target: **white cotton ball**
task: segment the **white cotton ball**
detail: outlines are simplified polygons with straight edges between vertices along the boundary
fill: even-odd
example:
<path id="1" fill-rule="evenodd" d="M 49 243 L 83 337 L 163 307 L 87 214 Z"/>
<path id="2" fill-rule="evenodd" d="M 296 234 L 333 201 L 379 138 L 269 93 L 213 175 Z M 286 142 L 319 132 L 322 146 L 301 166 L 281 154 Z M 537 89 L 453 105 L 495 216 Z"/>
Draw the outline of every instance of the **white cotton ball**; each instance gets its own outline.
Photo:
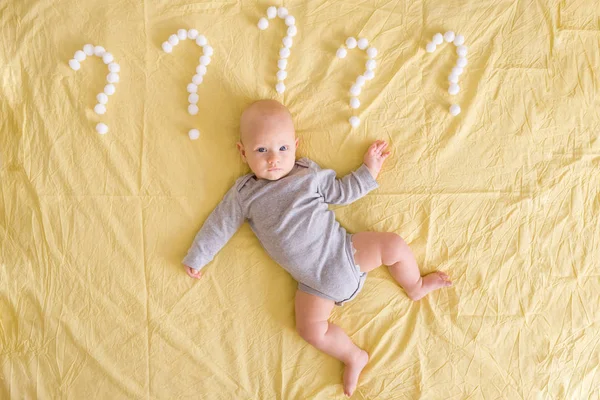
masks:
<path id="1" fill-rule="evenodd" d="M 97 99 L 100 104 L 107 104 L 108 100 L 108 96 L 104 93 L 100 93 L 97 95 Z"/>
<path id="2" fill-rule="evenodd" d="M 106 52 L 105 48 L 101 46 L 95 46 L 94 49 L 94 55 L 100 57 Z"/>
<path id="3" fill-rule="evenodd" d="M 186 29 L 180 29 L 177 31 L 177 35 L 179 39 L 180 40 L 186 40 L 188 36 L 188 33 Z"/>
<path id="4" fill-rule="evenodd" d="M 210 57 L 214 54 L 214 50 L 211 45 L 207 45 L 203 47 L 203 54 L 209 57 Z"/>
<path id="5" fill-rule="evenodd" d="M 279 70 L 276 75 L 278 80 L 281 81 L 285 80 L 287 76 L 287 72 L 284 70 Z"/>
<path id="6" fill-rule="evenodd" d="M 280 58 L 284 59 L 289 57 L 291 52 L 289 48 L 283 47 L 285 48 L 281 48 L 279 52 Z"/>
<path id="7" fill-rule="evenodd" d="M 456 104 L 452 104 L 449 110 L 451 115 L 456 116 L 459 114 L 460 114 L 461 110 L 460 106 Z"/>
<path id="8" fill-rule="evenodd" d="M 107 75 L 107 81 L 110 83 L 116 83 L 120 81 L 119 76 L 117 73 L 111 72 Z"/>
<path id="9" fill-rule="evenodd" d="M 295 25 L 293 26 L 288 27 L 287 31 L 287 35 L 291 37 L 292 37 L 296 36 L 297 32 L 297 28 Z"/>
<path id="10" fill-rule="evenodd" d="M 190 104 L 188 107 L 188 113 L 191 115 L 197 115 L 197 114 L 199 110 L 198 106 L 195 104 Z"/>
<path id="11" fill-rule="evenodd" d="M 279 93 L 283 93 L 285 90 L 285 86 L 283 82 L 278 82 L 276 86 L 276 91 Z"/>
<path id="12" fill-rule="evenodd" d="M 197 104 L 199 100 L 199 95 L 196 93 L 190 93 L 188 97 L 188 102 L 191 104 Z"/>
<path id="13" fill-rule="evenodd" d="M 289 36 L 285 36 L 282 40 L 284 47 L 289 48 L 291 48 L 293 44 L 293 39 Z"/>
<path id="14" fill-rule="evenodd" d="M 96 107 L 95 105 L 94 110 L 97 114 L 102 115 L 106 113 L 106 109 L 105 105 L 101 104 L 96 104 Z"/>
<path id="15" fill-rule="evenodd" d="M 203 35 L 198 35 L 196 39 L 196 44 L 203 47 L 204 46 L 208 43 L 207 38 Z"/>
<path id="16" fill-rule="evenodd" d="M 455 95 L 459 93 L 460 89 L 459 85 L 455 83 L 451 83 L 448 90 L 448 93 L 452 95 Z"/>
<path id="17" fill-rule="evenodd" d="M 374 70 L 376 67 L 376 61 L 372 59 L 371 59 L 366 62 L 366 69 L 370 71 Z"/>
<path id="18" fill-rule="evenodd" d="M 84 44 L 83 50 L 87 56 L 91 56 L 94 55 L 94 46 L 91 44 L 86 44 L 85 46 Z"/>
<path id="19" fill-rule="evenodd" d="M 443 43 L 444 39 L 443 35 L 441 33 L 437 33 L 433 36 L 432 41 L 435 45 L 439 45 Z"/>
<path id="20" fill-rule="evenodd" d="M 463 68 L 459 67 L 453 67 L 451 73 L 456 75 L 459 76 L 463 73 Z"/>
<path id="21" fill-rule="evenodd" d="M 359 75 L 356 79 L 356 83 L 357 85 L 362 87 L 366 82 L 366 78 L 362 75 Z"/>
<path id="22" fill-rule="evenodd" d="M 436 46 L 433 42 L 429 42 L 426 46 L 426 50 L 428 53 L 432 53 L 436 50 Z"/>
<path id="23" fill-rule="evenodd" d="M 376 49 L 377 48 L 371 47 L 367 49 L 367 53 L 368 57 L 372 59 L 376 57 L 378 53 L 378 50 Z"/>
<path id="24" fill-rule="evenodd" d="M 343 59 L 344 58 L 347 56 L 347 50 L 344 48 L 342 47 L 338 49 L 336 53 L 337 58 Z"/>
<path id="25" fill-rule="evenodd" d="M 453 31 L 449 31 L 444 34 L 444 40 L 449 43 L 450 42 L 452 42 L 455 38 L 455 33 Z"/>
<path id="26" fill-rule="evenodd" d="M 467 63 L 468 63 L 466 58 L 462 57 L 459 57 L 457 61 L 457 66 L 461 68 L 462 68 L 466 67 Z"/>
<path id="27" fill-rule="evenodd" d="M 358 48 L 362 50 L 363 50 L 367 49 L 368 45 L 368 39 L 364 38 L 360 38 L 357 43 Z"/>
<path id="28" fill-rule="evenodd" d="M 195 40 L 197 39 L 199 33 L 198 30 L 194 29 L 191 29 L 187 31 L 187 35 L 188 39 Z"/>
<path id="29" fill-rule="evenodd" d="M 114 61 L 114 57 L 111 53 L 107 52 L 103 54 L 102 58 L 104 63 L 108 65 L 109 64 Z"/>
<path id="30" fill-rule="evenodd" d="M 205 75 L 207 71 L 207 67 L 204 65 L 198 65 L 196 68 L 196 73 L 202 76 L 204 76 Z"/>
<path id="31" fill-rule="evenodd" d="M 99 134 L 103 135 L 107 133 L 108 131 L 108 127 L 107 125 L 103 123 L 100 123 L 96 125 L 96 130 Z"/>
<path id="32" fill-rule="evenodd" d="M 200 134 L 199 130 L 195 129 L 191 129 L 188 133 L 189 138 L 192 140 L 196 140 L 199 138 Z"/>
<path id="33" fill-rule="evenodd" d="M 265 30 L 268 28 L 269 24 L 267 19 L 263 17 L 261 18 L 260 18 L 257 25 L 260 30 Z"/>
<path id="34" fill-rule="evenodd" d="M 465 39 L 463 35 L 456 35 L 456 37 L 454 39 L 453 43 L 457 46 L 463 45 L 465 41 Z"/>
<path id="35" fill-rule="evenodd" d="M 192 83 L 196 85 L 200 85 L 203 81 L 203 76 L 199 74 L 195 74 L 192 79 Z"/>
<path id="36" fill-rule="evenodd" d="M 165 42 L 163 43 L 162 44 L 162 49 L 167 53 L 171 53 L 173 49 L 172 45 L 170 43 L 166 42 Z"/>
<path id="37" fill-rule="evenodd" d="M 294 16 L 289 15 L 285 17 L 285 24 L 288 26 L 294 26 L 296 21 Z"/>
<path id="38" fill-rule="evenodd" d="M 74 59 L 80 62 L 84 61 L 87 57 L 86 53 L 80 50 L 77 50 L 74 55 Z"/>
<path id="39" fill-rule="evenodd" d="M 459 77 L 458 75 L 451 73 L 448 78 L 449 82 L 454 83 L 458 83 Z"/>
<path id="40" fill-rule="evenodd" d="M 279 69 L 281 70 L 285 70 L 287 66 L 287 59 L 280 59 L 277 64 Z"/>
<path id="41" fill-rule="evenodd" d="M 120 72 L 120 65 L 114 62 L 113 62 L 108 65 L 108 67 L 110 72 Z"/>
<path id="42" fill-rule="evenodd" d="M 360 95 L 361 91 L 361 86 L 354 84 L 350 89 L 350 93 L 354 96 L 356 96 Z"/>
<path id="43" fill-rule="evenodd" d="M 198 87 L 197 85 L 193 83 L 189 83 L 187 86 L 187 91 L 190 93 L 196 93 L 198 89 Z"/>
<path id="44" fill-rule="evenodd" d="M 353 96 L 350 100 L 350 107 L 354 109 L 356 109 L 360 107 L 360 102 L 358 98 L 354 97 Z"/>
<path id="45" fill-rule="evenodd" d="M 466 57 L 468 50 L 467 52 L 467 47 L 463 45 L 461 45 L 457 47 L 457 54 L 461 57 Z"/>
<path id="46" fill-rule="evenodd" d="M 350 117 L 349 121 L 352 127 L 354 127 L 354 128 L 358 127 L 360 123 L 360 119 L 356 116 L 351 116 L 353 117 Z"/>
<path id="47" fill-rule="evenodd" d="M 205 66 L 209 65 L 211 61 L 211 57 L 207 56 L 208 55 L 204 55 L 200 57 L 199 60 L 200 65 L 204 65 Z"/>
<path id="48" fill-rule="evenodd" d="M 278 17 L 284 19 L 287 15 L 288 17 L 288 10 L 284 7 L 279 7 L 277 11 L 277 15 L 280 16 Z"/>
<path id="49" fill-rule="evenodd" d="M 372 70 L 368 70 L 362 75 L 368 80 L 370 80 L 374 78 L 374 72 Z"/>
<path id="50" fill-rule="evenodd" d="M 277 8 L 274 6 L 269 6 L 267 10 L 267 17 L 270 19 L 272 19 L 276 17 L 277 15 Z"/>
<path id="51" fill-rule="evenodd" d="M 173 34 L 169 36 L 168 41 L 172 46 L 174 46 L 178 45 L 179 41 L 179 39 L 177 35 L 175 34 Z"/>
<path id="52" fill-rule="evenodd" d="M 74 59 L 70 59 L 68 63 L 71 68 L 76 71 L 80 69 L 81 65 L 80 65 L 79 61 L 78 61 Z"/>
<path id="53" fill-rule="evenodd" d="M 345 43 L 348 48 L 348 49 L 352 49 L 356 47 L 357 45 L 357 41 L 354 37 L 348 37 Z"/>
<path id="54" fill-rule="evenodd" d="M 109 95 L 109 96 L 114 94 L 116 90 L 115 86 L 113 84 L 109 84 L 105 86 L 104 91 L 105 94 Z"/>

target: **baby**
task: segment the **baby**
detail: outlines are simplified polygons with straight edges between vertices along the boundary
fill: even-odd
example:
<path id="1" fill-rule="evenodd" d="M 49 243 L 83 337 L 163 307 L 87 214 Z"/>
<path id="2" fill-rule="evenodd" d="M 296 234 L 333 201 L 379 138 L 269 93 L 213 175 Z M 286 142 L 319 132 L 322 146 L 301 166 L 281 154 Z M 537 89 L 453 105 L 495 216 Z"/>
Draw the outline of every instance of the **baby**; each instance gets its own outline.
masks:
<path id="1" fill-rule="evenodd" d="M 345 363 L 343 382 L 345 395 L 351 396 L 357 385 L 359 376 L 369 359 L 368 353 L 356 346 L 341 328 L 328 321 L 334 305 L 340 305 L 355 298 L 364 285 L 367 273 L 383 264 L 412 300 L 418 300 L 433 290 L 452 284 L 444 272 L 434 272 L 422 277 L 413 254 L 403 239 L 394 233 L 364 232 L 349 234 L 336 220 L 333 211 L 328 209 L 328 204 L 348 204 L 361 198 L 378 186 L 376 179 L 385 160 L 390 154 L 384 141 L 377 141 L 370 146 L 364 157 L 364 165 L 341 179 L 336 179 L 335 171 L 322 169 L 314 162 L 306 158 L 296 160 L 295 154 L 298 144 L 291 115 L 284 106 L 273 100 L 260 100 L 249 106 L 243 113 L 241 119 L 241 140 L 237 145 L 243 160 L 249 164 L 252 173 L 239 178 L 208 218 L 198 233 L 183 262 L 188 276 L 199 279 L 202 275 L 200 269 L 210 262 L 246 219 L 268 254 L 299 282 L 295 300 L 296 328 L 301 337 L 318 349 Z"/>

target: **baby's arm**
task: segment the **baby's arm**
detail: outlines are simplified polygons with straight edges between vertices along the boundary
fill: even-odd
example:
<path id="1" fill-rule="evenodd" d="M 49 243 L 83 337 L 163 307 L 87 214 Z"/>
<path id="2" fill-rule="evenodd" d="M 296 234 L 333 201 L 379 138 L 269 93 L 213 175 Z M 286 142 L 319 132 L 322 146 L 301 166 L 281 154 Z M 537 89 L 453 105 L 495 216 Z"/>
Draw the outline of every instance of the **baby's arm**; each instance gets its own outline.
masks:
<path id="1" fill-rule="evenodd" d="M 182 262 L 186 268 L 188 275 L 194 278 L 200 278 L 201 274 L 200 269 L 210 262 L 216 254 L 229 240 L 242 224 L 245 220 L 245 216 L 239 201 L 237 187 L 234 185 L 226 194 L 222 200 L 209 216 L 200 230 L 197 234 L 186 256 Z"/>

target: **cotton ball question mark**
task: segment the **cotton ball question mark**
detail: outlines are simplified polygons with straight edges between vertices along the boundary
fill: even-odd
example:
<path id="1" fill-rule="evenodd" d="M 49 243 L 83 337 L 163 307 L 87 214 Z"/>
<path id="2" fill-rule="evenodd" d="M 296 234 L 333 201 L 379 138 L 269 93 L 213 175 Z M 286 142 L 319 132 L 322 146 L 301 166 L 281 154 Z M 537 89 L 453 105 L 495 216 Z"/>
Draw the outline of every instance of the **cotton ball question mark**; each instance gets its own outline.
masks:
<path id="1" fill-rule="evenodd" d="M 379 53 L 375 47 L 368 47 L 368 40 L 365 38 L 361 38 L 357 40 L 353 37 L 349 37 L 345 42 L 345 46 L 349 49 L 358 48 L 367 52 L 368 60 L 366 63 L 366 70 L 364 74 L 357 77 L 355 82 L 350 89 L 351 98 L 350 99 L 350 107 L 357 110 L 360 106 L 360 102 L 358 98 L 366 81 L 374 78 L 374 70 L 376 66 L 375 56 Z M 345 58 L 347 54 L 346 48 L 342 45 L 336 52 L 336 56 L 341 59 Z M 352 116 L 349 120 L 351 126 L 355 128 L 359 126 L 361 120 L 356 116 Z"/>
<path id="2" fill-rule="evenodd" d="M 291 16 L 286 8 L 271 6 L 267 10 L 267 18 L 261 17 L 258 22 L 258 28 L 261 30 L 265 30 L 268 28 L 269 24 L 268 20 L 278 17 L 284 20 L 287 27 L 287 35 L 282 40 L 282 47 L 279 52 L 280 59 L 278 61 L 278 67 L 279 69 L 276 75 L 278 82 L 276 85 L 276 91 L 281 94 L 285 92 L 285 86 L 284 81 L 287 77 L 287 72 L 286 70 L 288 61 L 287 60 L 291 53 L 291 48 L 293 44 L 293 38 L 297 33 L 297 28 L 295 24 L 295 18 Z"/>
<path id="3" fill-rule="evenodd" d="M 69 66 L 75 71 L 79 70 L 81 66 L 81 62 L 85 61 L 87 57 L 96 56 L 102 58 L 103 62 L 108 66 L 109 72 L 107 79 L 108 83 L 105 87 L 103 92 L 97 95 L 98 104 L 95 105 L 94 110 L 97 114 L 102 115 L 106 113 L 106 107 L 109 97 L 114 94 L 116 90 L 114 84 L 115 83 L 119 82 L 120 65 L 115 62 L 112 54 L 106 51 L 104 47 L 100 46 L 95 46 L 91 44 L 85 44 L 82 50 L 77 50 L 74 55 L 73 59 L 69 60 Z M 96 125 L 96 131 L 100 134 L 104 135 L 109 131 L 108 126 L 102 122 Z"/>
<path id="4" fill-rule="evenodd" d="M 214 52 L 213 48 L 209 45 L 206 37 L 199 34 L 198 30 L 194 29 L 187 30 L 185 29 L 179 29 L 176 34 L 170 35 L 167 41 L 163 42 L 161 46 L 166 53 L 171 53 L 174 47 L 178 45 L 180 41 L 188 39 L 195 41 L 197 45 L 203 48 L 203 54 L 199 59 L 199 64 L 196 69 L 196 73 L 192 78 L 192 82 L 187 85 L 188 99 L 189 102 L 188 111 L 190 115 L 197 115 L 199 110 L 197 105 L 199 98 L 197 93 L 198 87 L 202 83 L 212 56 Z M 188 133 L 189 139 L 194 140 L 199 138 L 200 133 L 198 129 L 191 129 Z"/>
<path id="5" fill-rule="evenodd" d="M 452 70 L 448 78 L 449 84 L 448 93 L 451 95 L 457 95 L 460 91 L 460 87 L 458 83 L 460 75 L 464 72 L 464 69 L 468 63 L 466 56 L 467 56 L 468 50 L 466 46 L 464 45 L 465 39 L 463 35 L 455 35 L 454 31 L 449 31 L 444 34 L 437 33 L 433 36 L 432 41 L 426 45 L 426 51 L 432 53 L 436 50 L 437 46 L 443 43 L 444 41 L 449 43 L 451 42 L 456 46 L 456 50 L 458 57 L 456 65 Z M 461 112 L 460 106 L 456 104 L 452 104 L 449 110 L 451 115 L 456 116 Z"/>

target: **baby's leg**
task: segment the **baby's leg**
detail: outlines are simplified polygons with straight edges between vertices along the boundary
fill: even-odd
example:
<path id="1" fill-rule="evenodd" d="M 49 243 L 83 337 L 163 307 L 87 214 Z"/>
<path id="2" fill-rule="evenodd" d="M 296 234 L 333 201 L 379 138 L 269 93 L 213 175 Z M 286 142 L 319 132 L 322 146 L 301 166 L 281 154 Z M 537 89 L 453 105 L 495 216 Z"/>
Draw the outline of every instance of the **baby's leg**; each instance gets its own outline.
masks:
<path id="1" fill-rule="evenodd" d="M 393 233 L 367 232 L 360 232 L 352 236 L 352 243 L 356 250 L 355 259 L 362 272 L 367 272 L 383 264 L 388 266 L 390 273 L 406 292 L 412 300 L 419 300 L 428 293 L 439 288 L 453 285 L 447 274 L 437 271 L 421 277 L 417 263 L 409 247 L 401 237 Z"/>
<path id="2" fill-rule="evenodd" d="M 335 303 L 333 301 L 309 294 L 298 289 L 295 300 L 296 322 L 297 331 L 306 341 L 318 349 L 345 363 L 344 379 L 344 391 L 347 396 L 351 396 L 356 387 L 360 373 L 368 361 L 369 356 L 366 352 L 356 346 L 341 328 L 328 321 Z"/>

